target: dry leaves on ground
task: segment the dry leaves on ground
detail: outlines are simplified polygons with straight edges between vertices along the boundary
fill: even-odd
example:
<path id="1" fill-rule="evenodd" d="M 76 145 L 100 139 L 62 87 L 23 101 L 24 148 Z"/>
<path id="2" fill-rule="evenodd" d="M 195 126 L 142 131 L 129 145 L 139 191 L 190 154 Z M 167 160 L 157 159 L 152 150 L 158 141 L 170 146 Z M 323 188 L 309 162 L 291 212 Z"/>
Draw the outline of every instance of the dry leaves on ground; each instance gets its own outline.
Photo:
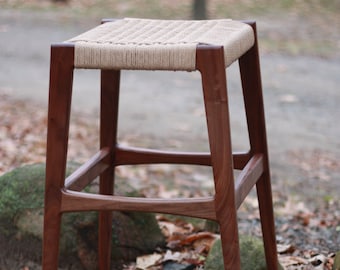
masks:
<path id="1" fill-rule="evenodd" d="M 38 105 L 23 101 L 13 100 L 5 95 L 0 95 L 1 116 L 0 121 L 0 174 L 27 163 L 45 162 L 47 110 Z M 328 254 L 326 249 L 320 250 L 320 240 L 318 243 L 318 234 L 323 229 L 335 228 L 334 233 L 340 233 L 339 211 L 323 209 L 317 214 L 306 211 L 295 212 L 291 210 L 286 212 L 285 218 L 278 219 L 278 234 L 280 258 L 281 263 L 288 269 L 322 269 L 331 270 L 335 254 Z M 210 232 L 198 231 L 193 225 L 182 220 L 169 220 L 164 216 L 158 216 L 159 223 L 167 239 L 168 246 L 166 250 L 139 258 L 135 262 L 124 269 L 160 269 L 165 262 L 194 265 L 198 269 L 202 269 L 202 265 L 208 253 L 213 242 L 218 236 Z M 183 195 L 188 196 L 205 196 L 210 189 L 200 190 L 201 180 L 206 178 L 203 172 L 196 186 L 189 181 L 190 177 L 197 177 L 197 172 L 183 167 L 174 172 L 172 168 L 164 167 L 145 167 L 141 169 L 131 168 L 118 170 L 119 176 L 128 179 L 133 183 L 134 179 L 141 179 L 138 188 L 144 189 L 145 196 L 156 196 L 171 197 Z M 93 142 L 97 141 L 97 125 L 95 121 L 75 114 L 72 120 L 70 140 L 72 146 L 69 150 L 69 158 L 83 161 L 98 149 Z M 256 236 L 260 236 L 259 232 L 253 230 L 255 222 L 259 227 L 259 220 L 255 217 L 254 211 L 248 212 L 240 219 L 240 233 L 251 232 Z M 175 179 L 177 185 L 186 186 L 190 183 L 193 189 L 182 189 L 182 195 L 170 185 L 161 185 L 155 181 L 154 188 L 146 188 L 151 183 L 160 175 L 165 178 Z M 293 242 L 302 237 L 306 244 L 304 248 L 298 247 Z M 329 166 L 334 166 L 328 160 L 322 159 Z M 252 205 L 251 198 L 245 204 Z M 317 176 L 322 180 L 326 180 L 322 175 Z M 289 202 L 285 204 L 289 209 Z M 300 164 L 305 168 L 305 164 Z"/>

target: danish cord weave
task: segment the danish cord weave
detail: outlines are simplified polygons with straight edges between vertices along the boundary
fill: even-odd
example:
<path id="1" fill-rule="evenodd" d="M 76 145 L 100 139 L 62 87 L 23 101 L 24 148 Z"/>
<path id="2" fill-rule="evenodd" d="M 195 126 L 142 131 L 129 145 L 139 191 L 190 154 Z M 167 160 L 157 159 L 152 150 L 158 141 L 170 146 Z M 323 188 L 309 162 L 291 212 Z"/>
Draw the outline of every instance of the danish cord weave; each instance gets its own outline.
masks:
<path id="1" fill-rule="evenodd" d="M 126 18 L 102 24 L 93 29 L 65 42 L 75 44 L 75 68 L 124 69 L 165 70 L 186 70 L 191 71 L 196 69 L 196 47 L 200 44 L 223 46 L 226 67 L 236 60 L 254 44 L 254 34 L 252 28 L 248 25 L 244 23 L 227 19 L 228 20 L 205 20 L 201 21 L 179 20 L 158 20 Z"/>

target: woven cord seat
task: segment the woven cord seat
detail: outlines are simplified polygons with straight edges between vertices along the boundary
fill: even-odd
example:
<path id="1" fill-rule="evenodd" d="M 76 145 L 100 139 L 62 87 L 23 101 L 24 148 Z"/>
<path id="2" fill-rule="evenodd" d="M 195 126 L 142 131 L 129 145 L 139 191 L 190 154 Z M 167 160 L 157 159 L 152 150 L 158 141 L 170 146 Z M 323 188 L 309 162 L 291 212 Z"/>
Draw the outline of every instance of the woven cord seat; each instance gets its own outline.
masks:
<path id="1" fill-rule="evenodd" d="M 196 47 L 200 44 L 224 46 L 225 65 L 228 66 L 242 55 L 254 45 L 254 33 L 251 26 L 241 22 L 230 20 L 183 21 L 177 20 L 163 20 L 133 19 L 129 18 L 105 23 L 93 29 L 67 41 L 75 44 L 75 68 L 131 69 L 158 70 L 186 70 L 188 71 L 196 69 Z"/>
<path id="2" fill-rule="evenodd" d="M 112 211 L 130 211 L 164 213 L 202 218 L 216 221 L 219 224 L 224 264 L 224 270 L 239 270 L 241 266 L 237 218 L 237 210 L 255 185 L 257 190 L 267 269 L 278 270 L 274 218 L 262 93 L 260 69 L 255 22 L 248 24 L 231 20 L 188 21 L 170 20 L 123 19 L 107 22 L 85 33 L 62 43 L 52 45 L 51 52 L 46 165 L 43 258 L 43 270 L 57 270 L 62 214 L 66 212 L 89 211 L 98 211 L 98 270 L 111 270 Z M 138 148 L 120 145 L 117 136 L 121 69 L 143 70 L 178 70 L 189 71 L 198 70 L 201 76 L 202 88 L 210 151 L 206 153 L 171 151 Z M 213 195 L 194 198 L 149 198 L 118 196 L 114 191 L 116 166 L 155 164 L 160 163 L 211 166 L 215 192 Z M 74 70 L 78 68 L 101 69 L 100 108 L 99 150 L 65 180 Z M 249 147 L 240 153 L 233 153 L 232 150 L 226 68 L 237 59 L 239 63 L 246 118 L 248 127 Z M 99 176 L 99 194 L 82 192 L 82 191 Z M 234 169 L 241 171 L 234 181 Z M 140 100 L 141 104 L 149 100 Z"/>

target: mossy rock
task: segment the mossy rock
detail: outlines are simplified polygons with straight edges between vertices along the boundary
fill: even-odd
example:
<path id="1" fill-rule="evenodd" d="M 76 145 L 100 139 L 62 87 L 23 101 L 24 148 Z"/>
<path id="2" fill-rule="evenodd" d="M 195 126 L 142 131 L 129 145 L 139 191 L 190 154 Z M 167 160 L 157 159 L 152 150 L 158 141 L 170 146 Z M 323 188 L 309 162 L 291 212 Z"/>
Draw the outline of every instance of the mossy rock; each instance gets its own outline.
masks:
<path id="1" fill-rule="evenodd" d="M 334 257 L 334 262 L 332 270 L 340 270 L 340 251 L 336 252 L 335 259 Z"/>
<path id="2" fill-rule="evenodd" d="M 2 247 L 0 242 L 0 249 L 7 248 L 8 244 L 13 243 L 9 250 L 15 250 L 17 255 L 36 261 L 42 259 L 37 255 L 32 254 L 41 254 L 41 243 L 43 228 L 43 212 L 44 196 L 45 164 L 34 164 L 21 167 L 5 174 L 0 177 L 0 239 L 6 246 Z M 112 242 L 112 257 L 114 261 L 132 261 L 139 255 L 153 251 L 157 247 L 164 245 L 165 241 L 154 215 L 147 213 L 133 213 L 113 212 Z M 96 269 L 97 251 L 97 214 L 93 212 L 82 212 L 78 213 L 63 213 L 60 246 L 60 252 L 63 256 L 63 261 L 74 264 L 73 259 L 68 260 L 67 258 L 79 258 L 85 269 Z M 129 196 L 139 194 L 125 183 L 116 186 L 116 193 Z M 69 163 L 67 168 L 68 175 L 80 165 L 75 163 Z M 7 255 L 3 253 L 0 257 Z"/>
<path id="3" fill-rule="evenodd" d="M 9 235 L 17 231 L 16 225 L 22 226 L 24 230 L 35 235 L 42 235 L 42 227 L 44 199 L 45 164 L 40 163 L 25 166 L 17 168 L 1 176 L 0 179 L 0 230 L 1 234 Z M 67 167 L 67 174 L 69 174 L 77 168 L 78 164 L 74 163 L 69 163 Z M 29 222 L 23 222 L 22 218 L 27 218 Z"/>
<path id="4" fill-rule="evenodd" d="M 240 236 L 240 244 L 241 266 L 241 270 L 266 270 L 266 264 L 265 260 L 264 249 L 262 240 L 254 237 L 248 236 Z M 223 269 L 224 267 L 223 262 L 221 241 L 220 239 L 216 240 L 211 249 L 205 263 L 205 270 L 210 270 Z M 281 265 L 279 265 L 279 269 L 283 269 Z"/>
<path id="5" fill-rule="evenodd" d="M 160 230 L 154 214 L 137 212 L 113 212 L 112 235 L 112 248 L 111 255 L 112 263 L 119 269 L 124 262 L 135 261 L 136 257 L 145 254 L 153 253 L 157 247 L 165 247 L 165 240 L 163 235 Z M 78 244 L 78 252 L 80 259 L 86 267 L 86 269 L 97 269 L 97 219 L 87 223 L 77 224 Z"/>

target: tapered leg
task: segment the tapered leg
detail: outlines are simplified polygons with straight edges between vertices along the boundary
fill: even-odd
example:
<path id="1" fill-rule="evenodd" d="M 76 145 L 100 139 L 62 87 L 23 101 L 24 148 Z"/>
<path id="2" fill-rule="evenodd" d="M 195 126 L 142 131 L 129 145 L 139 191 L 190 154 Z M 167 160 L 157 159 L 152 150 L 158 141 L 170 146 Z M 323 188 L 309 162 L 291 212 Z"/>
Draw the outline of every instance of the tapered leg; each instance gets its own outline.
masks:
<path id="1" fill-rule="evenodd" d="M 115 158 L 114 156 L 117 139 L 118 103 L 119 97 L 119 93 L 120 71 L 106 70 L 101 70 L 101 106 L 100 139 L 100 148 L 109 147 L 111 151 L 111 155 L 104 161 L 111 165 L 107 170 L 102 173 L 100 177 L 100 194 L 104 194 L 109 195 L 113 194 L 114 188 L 114 164 Z M 111 245 L 112 223 L 112 211 L 99 211 L 98 246 L 98 254 L 99 270 L 110 270 Z"/>
<path id="2" fill-rule="evenodd" d="M 44 270 L 56 270 L 58 266 L 58 257 L 60 232 L 61 214 L 60 210 L 61 204 L 61 190 L 64 184 L 66 165 L 69 125 L 71 101 L 73 76 L 73 62 L 74 48 L 63 45 L 59 46 L 52 46 L 51 53 L 50 86 L 49 95 L 48 123 L 47 144 L 45 195 L 44 229 L 43 242 L 43 261 L 42 266 Z"/>
<path id="3" fill-rule="evenodd" d="M 225 69 L 223 53 L 223 48 L 218 47 L 203 49 L 197 51 L 197 60 L 198 68 L 201 72 L 206 113 L 210 148 L 215 185 L 215 205 L 216 217 L 220 227 L 224 265 L 224 270 L 231 269 L 235 270 L 240 269 L 240 259 L 237 220 L 233 172 L 233 164 L 230 134 L 229 115 Z"/>
<path id="4" fill-rule="evenodd" d="M 245 106 L 248 125 L 250 145 L 252 153 L 263 153 L 264 157 L 264 172 L 256 184 L 260 211 L 260 215 L 267 265 L 267 269 L 278 269 L 278 262 L 276 242 L 274 217 L 271 186 L 269 165 L 267 145 L 265 121 L 263 103 L 261 79 L 257 42 L 256 40 L 254 47 L 247 52 L 239 61 Z M 253 24 L 254 30 L 256 34 L 256 26 Z"/>

